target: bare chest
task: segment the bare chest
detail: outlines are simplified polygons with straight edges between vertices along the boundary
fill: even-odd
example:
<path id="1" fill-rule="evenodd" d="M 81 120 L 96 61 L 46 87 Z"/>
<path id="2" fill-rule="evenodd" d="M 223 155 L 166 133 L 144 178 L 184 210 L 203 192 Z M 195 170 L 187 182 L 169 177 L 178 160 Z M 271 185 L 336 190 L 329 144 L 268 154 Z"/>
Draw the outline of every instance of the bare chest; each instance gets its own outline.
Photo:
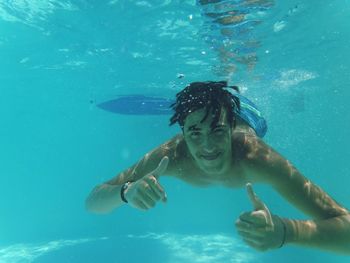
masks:
<path id="1" fill-rule="evenodd" d="M 185 182 L 195 186 L 204 187 L 214 185 L 220 185 L 225 187 L 234 188 L 238 188 L 243 187 L 246 183 L 246 178 L 244 170 L 237 167 L 224 174 L 218 175 L 214 175 L 216 174 L 210 175 L 206 174 L 199 169 L 194 167 L 180 167 L 176 176 L 177 178 Z"/>

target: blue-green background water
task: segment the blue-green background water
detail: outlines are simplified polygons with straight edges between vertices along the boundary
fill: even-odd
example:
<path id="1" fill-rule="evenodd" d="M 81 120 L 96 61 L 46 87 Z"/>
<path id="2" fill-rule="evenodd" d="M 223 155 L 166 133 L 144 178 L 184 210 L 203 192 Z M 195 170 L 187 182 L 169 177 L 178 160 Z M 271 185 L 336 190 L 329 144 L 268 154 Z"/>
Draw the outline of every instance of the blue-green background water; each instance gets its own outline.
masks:
<path id="1" fill-rule="evenodd" d="M 108 215 L 93 215 L 85 212 L 84 201 L 92 187 L 112 177 L 135 162 L 144 154 L 178 132 L 178 127 L 168 127 L 168 116 L 126 116 L 106 112 L 96 107 L 97 103 L 126 94 L 141 94 L 171 98 L 187 84 L 193 81 L 226 79 L 242 88 L 242 93 L 254 101 L 260 108 L 268 120 L 269 128 L 265 140 L 298 167 L 300 171 L 349 209 L 350 205 L 348 190 L 350 182 L 349 156 L 350 140 L 348 136 L 350 128 L 349 104 L 350 60 L 350 0 L 321 1 L 275 1 L 272 6 L 263 10 L 250 10 L 252 17 L 262 23 L 249 29 L 249 39 L 260 43 L 252 49 L 259 59 L 253 69 L 239 63 L 221 60 L 218 47 L 231 49 L 227 42 L 234 42 L 244 56 L 244 43 L 236 44 L 237 37 L 223 38 L 220 32 L 204 14 L 205 8 L 193 0 L 155 0 L 151 1 L 113 0 L 108 1 L 78 0 L 12 0 L 1 0 L 0 5 L 0 263 L 39 262 L 170 262 L 296 262 L 348 262 L 348 257 L 321 251 L 291 246 L 265 253 L 256 252 L 245 245 L 236 234 L 233 223 L 241 212 L 251 210 L 251 205 L 244 189 L 233 190 L 216 187 L 200 189 L 194 188 L 172 178 L 162 178 L 161 182 L 168 194 L 168 201 L 145 213 L 126 206 Z M 256 185 L 254 189 L 276 215 L 302 219 L 307 218 L 282 199 L 268 187 Z M 237 66 L 236 72 L 225 70 L 228 64 Z"/>

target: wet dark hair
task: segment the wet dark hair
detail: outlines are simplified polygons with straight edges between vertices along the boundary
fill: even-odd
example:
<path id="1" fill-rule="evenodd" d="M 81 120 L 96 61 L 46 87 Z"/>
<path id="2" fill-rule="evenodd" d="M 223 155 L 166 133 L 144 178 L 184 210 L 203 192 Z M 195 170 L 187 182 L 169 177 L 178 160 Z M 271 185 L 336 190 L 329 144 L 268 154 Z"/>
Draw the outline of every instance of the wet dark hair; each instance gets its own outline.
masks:
<path id="1" fill-rule="evenodd" d="M 178 122 L 182 130 L 183 130 L 186 117 L 191 113 L 202 108 L 206 108 L 206 113 L 204 117 L 201 121 L 201 124 L 207 118 L 209 113 L 213 110 L 214 117 L 210 128 L 214 128 L 218 121 L 220 116 L 222 107 L 226 108 L 227 114 L 227 120 L 231 127 L 235 127 L 236 123 L 236 115 L 240 110 L 240 103 L 239 98 L 228 91 L 227 89 L 231 89 L 239 92 L 238 86 L 228 86 L 226 81 L 220 81 L 216 82 L 212 81 L 207 81 L 205 82 L 193 82 L 176 95 L 176 101 L 170 107 L 174 110 L 174 114 L 170 119 L 170 126 Z"/>

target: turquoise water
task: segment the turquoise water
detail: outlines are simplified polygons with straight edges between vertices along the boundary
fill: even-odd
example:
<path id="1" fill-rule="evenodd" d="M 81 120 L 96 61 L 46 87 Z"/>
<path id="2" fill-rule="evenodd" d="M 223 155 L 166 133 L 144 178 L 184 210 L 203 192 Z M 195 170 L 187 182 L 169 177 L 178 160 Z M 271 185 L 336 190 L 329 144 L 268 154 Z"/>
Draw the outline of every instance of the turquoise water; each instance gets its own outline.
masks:
<path id="1" fill-rule="evenodd" d="M 85 212 L 84 201 L 93 186 L 110 178 L 136 161 L 146 152 L 152 149 L 179 131 L 177 127 L 168 127 L 168 116 L 130 116 L 113 114 L 97 108 L 95 104 L 126 94 L 140 94 L 170 98 L 192 81 L 225 79 L 240 86 L 243 93 L 258 105 L 268 120 L 269 128 L 265 140 L 296 165 L 303 174 L 319 185 L 340 203 L 350 208 L 348 189 L 350 172 L 348 164 L 350 141 L 347 133 L 350 129 L 349 104 L 350 58 L 350 1 L 262 1 L 259 8 L 238 8 L 246 14 L 249 25 L 238 27 L 246 32 L 237 32 L 237 27 L 227 26 L 232 35 L 224 37 L 222 31 L 223 27 L 204 14 L 213 11 L 222 12 L 215 4 L 201 5 L 195 1 L 165 0 L 141 1 L 123 0 L 97 1 L 79 0 L 75 1 L 3 0 L 0 4 L 0 148 L 0 212 L 0 263 L 54 262 L 170 262 L 280 262 L 348 262 L 348 257 L 321 251 L 291 246 L 265 253 L 258 253 L 246 246 L 236 234 L 233 223 L 241 212 L 251 210 L 251 205 L 244 190 L 233 190 L 216 187 L 203 189 L 194 188 L 172 178 L 162 178 L 161 182 L 168 194 L 168 203 L 144 213 L 125 206 L 109 215 L 93 215 Z M 256 185 L 255 190 L 274 213 L 284 217 L 303 219 L 307 218 L 288 204 L 268 187 Z M 247 65 L 241 61 L 253 54 L 254 59 Z M 243 1 L 223 1 L 232 5 Z"/>

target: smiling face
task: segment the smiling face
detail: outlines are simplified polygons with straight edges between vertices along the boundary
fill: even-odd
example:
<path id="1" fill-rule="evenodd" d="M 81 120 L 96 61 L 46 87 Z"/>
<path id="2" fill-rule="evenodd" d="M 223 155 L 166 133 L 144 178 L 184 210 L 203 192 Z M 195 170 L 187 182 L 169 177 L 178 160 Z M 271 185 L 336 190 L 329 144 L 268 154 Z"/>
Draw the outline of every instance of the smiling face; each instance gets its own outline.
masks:
<path id="1" fill-rule="evenodd" d="M 227 119 L 226 111 L 222 108 L 219 120 L 214 127 L 210 127 L 213 120 L 213 112 L 209 113 L 206 119 L 202 122 L 206 112 L 206 108 L 202 108 L 188 115 L 185 120 L 183 132 L 184 132 L 184 137 L 189 151 L 198 167 L 204 172 L 209 175 L 221 175 L 227 172 L 231 168 L 232 158 L 232 148 L 231 144 L 232 138 L 232 131 Z"/>

